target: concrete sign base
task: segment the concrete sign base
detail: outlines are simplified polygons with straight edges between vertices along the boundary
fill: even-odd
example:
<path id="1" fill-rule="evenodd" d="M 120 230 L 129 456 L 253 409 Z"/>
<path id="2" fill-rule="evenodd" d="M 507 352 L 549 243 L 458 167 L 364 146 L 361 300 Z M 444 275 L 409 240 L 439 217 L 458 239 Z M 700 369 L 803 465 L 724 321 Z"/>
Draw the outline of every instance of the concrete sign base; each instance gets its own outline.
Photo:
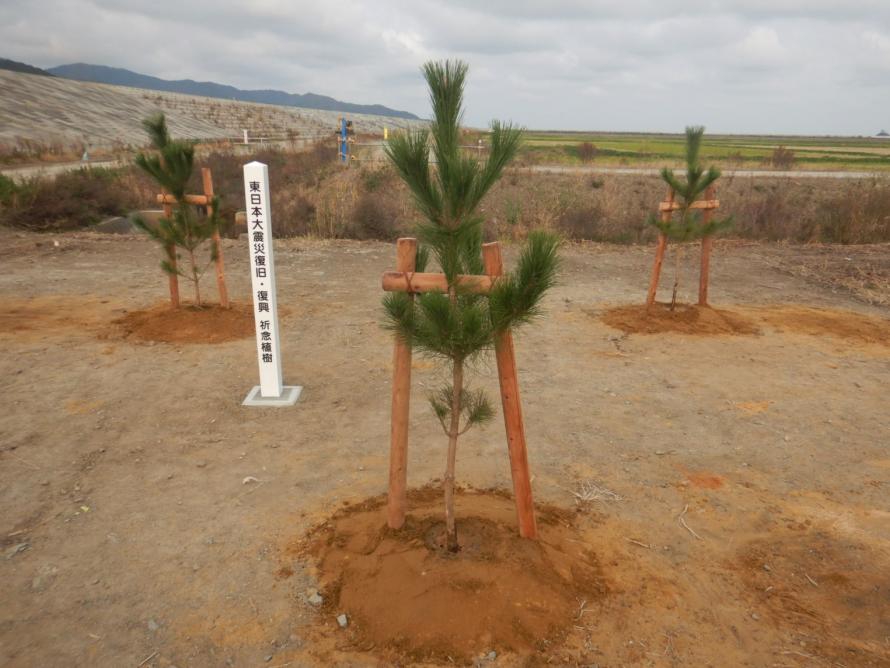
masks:
<path id="1" fill-rule="evenodd" d="M 281 395 L 277 397 L 262 397 L 260 386 L 255 386 L 249 393 L 242 404 L 243 406 L 258 407 L 278 407 L 293 406 L 298 400 L 302 391 L 302 386 L 283 386 Z"/>

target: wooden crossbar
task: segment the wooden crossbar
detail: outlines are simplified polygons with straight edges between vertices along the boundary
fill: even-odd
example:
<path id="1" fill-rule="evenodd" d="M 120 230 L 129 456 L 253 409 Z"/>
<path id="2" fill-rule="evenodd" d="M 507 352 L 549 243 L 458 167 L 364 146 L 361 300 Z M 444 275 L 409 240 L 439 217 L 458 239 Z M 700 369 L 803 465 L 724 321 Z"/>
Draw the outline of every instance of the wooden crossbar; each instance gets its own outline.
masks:
<path id="1" fill-rule="evenodd" d="M 720 201 L 715 199 L 710 199 L 708 200 L 699 200 L 692 203 L 689 207 L 689 209 L 698 210 L 711 210 L 718 209 L 720 205 Z M 683 208 L 683 204 L 673 201 L 664 201 L 659 204 L 659 212 L 672 211 L 676 211 Z"/>
<path id="2" fill-rule="evenodd" d="M 199 206 L 209 206 L 212 198 L 205 195 L 197 195 L 187 194 L 184 199 L 186 203 Z M 168 193 L 162 193 L 157 195 L 157 202 L 161 204 L 176 204 L 177 201 L 173 195 Z"/>
<path id="3" fill-rule="evenodd" d="M 388 271 L 383 273 L 382 282 L 383 290 L 389 292 L 400 292 L 419 293 L 438 292 L 443 293 L 448 291 L 448 283 L 445 275 L 441 273 L 423 273 Z M 458 286 L 474 294 L 489 294 L 492 284 L 492 277 L 485 275 L 459 275 L 457 279 Z"/>

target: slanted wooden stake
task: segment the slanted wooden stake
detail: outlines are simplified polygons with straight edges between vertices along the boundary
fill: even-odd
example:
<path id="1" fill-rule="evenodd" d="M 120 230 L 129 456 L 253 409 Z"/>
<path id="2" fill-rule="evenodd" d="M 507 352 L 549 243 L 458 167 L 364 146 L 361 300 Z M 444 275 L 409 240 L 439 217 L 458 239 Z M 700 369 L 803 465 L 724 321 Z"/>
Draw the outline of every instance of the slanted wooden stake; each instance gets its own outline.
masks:
<path id="1" fill-rule="evenodd" d="M 655 259 L 646 302 L 647 308 L 651 307 L 655 302 L 657 290 L 658 286 L 667 243 L 667 237 L 664 233 L 660 233 L 657 244 L 655 255 Z M 672 208 L 662 209 L 660 213 L 662 222 L 669 222 L 672 215 Z M 674 203 L 674 190 L 669 188 L 667 196 L 667 201 L 672 207 Z"/>
<path id="2" fill-rule="evenodd" d="M 216 255 L 215 265 L 220 304 L 224 308 L 229 308 L 229 302 L 224 273 L 224 263 L 221 239 L 218 230 L 213 231 L 212 241 L 215 245 Z M 201 169 L 204 194 L 207 200 L 207 216 L 213 215 L 213 206 L 212 202 L 214 193 L 211 170 L 205 167 Z"/>
<path id="3" fill-rule="evenodd" d="M 390 465 L 387 516 L 388 526 L 393 529 L 401 528 L 405 520 L 405 515 L 407 480 L 407 461 L 412 352 L 410 343 L 397 336 L 394 343 L 393 366 Z M 412 238 L 402 238 L 397 241 L 397 270 L 407 275 L 406 291 L 413 300 L 412 290 L 407 289 L 411 284 L 410 277 L 416 267 L 417 240 Z"/>
<path id="4" fill-rule="evenodd" d="M 702 238 L 701 247 L 700 272 L 699 292 L 698 303 L 701 306 L 708 306 L 709 264 L 712 241 L 712 235 L 707 235 Z M 706 226 L 710 221 L 713 209 L 711 208 L 705 208 L 702 214 L 702 225 Z M 715 195 L 716 187 L 712 185 L 705 191 L 705 200 L 711 201 L 715 200 Z"/>
<path id="5" fill-rule="evenodd" d="M 520 536 L 533 539 L 537 538 L 537 532 L 525 437 L 512 333 L 508 331 L 496 337 L 495 348 L 508 448 Z M 493 278 L 503 274 L 503 266 L 500 248 L 497 242 L 482 244 L 483 257 L 486 273 Z"/>

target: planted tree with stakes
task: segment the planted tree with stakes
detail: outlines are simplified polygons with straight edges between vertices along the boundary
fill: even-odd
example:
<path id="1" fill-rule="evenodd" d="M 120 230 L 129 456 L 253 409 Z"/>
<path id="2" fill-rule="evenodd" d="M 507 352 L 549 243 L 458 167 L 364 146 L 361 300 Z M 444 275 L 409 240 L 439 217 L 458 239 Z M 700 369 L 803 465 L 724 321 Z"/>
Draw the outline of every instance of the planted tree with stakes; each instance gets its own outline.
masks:
<path id="1" fill-rule="evenodd" d="M 543 232 L 531 233 L 514 272 L 498 277 L 488 295 L 472 294 L 457 276 L 484 274 L 482 251 L 483 219 L 477 212 L 479 204 L 517 152 L 521 141 L 521 129 L 495 121 L 490 127 L 490 153 L 484 162 L 461 152 L 459 143 L 467 65 L 459 61 L 425 63 L 422 69 L 429 88 L 434 118 L 429 128 L 392 136 L 385 151 L 413 196 L 417 208 L 424 218 L 418 227 L 419 246 L 415 271 L 423 271 L 430 258 L 436 260 L 447 280 L 447 293 L 420 293 L 415 300 L 407 293 L 390 293 L 383 299 L 389 327 L 418 351 L 442 360 L 450 374 L 450 382 L 430 394 L 429 400 L 448 440 L 446 469 L 443 480 L 447 550 L 457 551 L 459 547 L 454 511 L 455 468 L 458 438 L 474 425 L 483 423 L 494 416 L 494 409 L 483 391 L 471 389 L 465 375 L 471 363 L 493 348 L 495 337 L 535 318 L 545 292 L 554 284 L 558 262 L 558 238 Z M 431 165 L 430 152 L 436 161 Z"/>
<path id="2" fill-rule="evenodd" d="M 685 155 L 686 161 L 686 171 L 685 178 L 676 176 L 673 170 L 666 167 L 661 170 L 661 177 L 672 190 L 680 205 L 674 214 L 663 220 L 651 214 L 647 222 L 656 227 L 669 239 L 675 242 L 675 274 L 670 309 L 675 309 L 680 281 L 684 243 L 709 236 L 731 225 L 731 218 L 712 220 L 703 218 L 702 212 L 691 208 L 694 203 L 702 197 L 721 175 L 720 170 L 712 166 L 705 170 L 700 163 L 700 151 L 705 129 L 703 126 L 690 126 L 685 129 L 686 139 Z"/>
<path id="3" fill-rule="evenodd" d="M 194 147 L 191 142 L 171 139 L 164 115 L 159 113 L 146 119 L 142 123 L 156 152 L 152 154 L 138 153 L 134 163 L 151 176 L 162 190 L 171 194 L 176 202 L 169 214 L 159 219 L 156 225 L 152 225 L 139 216 L 134 219 L 135 224 L 164 248 L 165 258 L 160 265 L 165 273 L 183 277 L 193 282 L 196 304 L 201 306 L 200 280 L 209 266 L 217 260 L 217 244 L 211 244 L 209 258 L 204 264 L 197 255 L 198 248 L 218 231 L 220 224 L 218 198 L 213 198 L 207 209 L 207 215 L 199 215 L 195 209 L 186 202 L 186 188 L 193 174 L 194 162 Z M 187 267 L 183 267 L 178 249 L 182 250 L 188 259 Z"/>

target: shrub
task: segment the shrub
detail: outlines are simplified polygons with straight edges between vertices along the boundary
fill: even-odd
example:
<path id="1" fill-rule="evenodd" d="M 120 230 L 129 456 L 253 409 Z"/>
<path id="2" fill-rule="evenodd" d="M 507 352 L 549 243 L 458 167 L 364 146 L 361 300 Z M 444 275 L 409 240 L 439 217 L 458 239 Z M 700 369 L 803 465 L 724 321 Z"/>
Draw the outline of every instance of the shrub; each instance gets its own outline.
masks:
<path id="1" fill-rule="evenodd" d="M 395 240 L 398 236 L 395 207 L 387 197 L 374 193 L 364 193 L 359 197 L 354 206 L 350 223 L 347 232 L 348 236 L 361 240 L 379 240 L 388 241 Z"/>
<path id="2" fill-rule="evenodd" d="M 394 176 L 391 170 L 384 168 L 361 169 L 362 184 L 367 192 L 376 192 Z"/>
<path id="3" fill-rule="evenodd" d="M 0 173 L 0 206 L 9 206 L 13 204 L 17 190 L 15 182 L 11 179 Z"/>
<path id="4" fill-rule="evenodd" d="M 510 198 L 505 205 L 505 220 L 511 227 L 515 227 L 520 221 L 522 217 L 522 205 L 521 201 Z"/>
<path id="5" fill-rule="evenodd" d="M 854 188 L 848 189 L 827 201 L 820 209 L 818 227 L 821 240 L 830 243 L 848 244 L 884 242 L 890 240 L 890 188 L 875 181 L 864 184 L 859 184 Z"/>
<path id="6" fill-rule="evenodd" d="M 601 224 L 604 217 L 601 209 L 595 202 L 571 207 L 562 212 L 557 221 L 557 229 L 565 238 L 573 240 L 601 240 L 602 231 Z"/>
<path id="7" fill-rule="evenodd" d="M 793 151 L 783 146 L 779 146 L 773 150 L 770 160 L 772 166 L 779 169 L 789 169 L 793 166 L 795 159 L 795 155 Z"/>
<path id="8" fill-rule="evenodd" d="M 583 162 L 587 162 L 592 161 L 596 157 L 597 149 L 591 142 L 584 142 L 579 144 L 577 150 L 579 159 Z"/>
<path id="9" fill-rule="evenodd" d="M 273 233 L 274 237 L 284 238 L 311 234 L 315 231 L 316 213 L 316 206 L 306 197 L 302 193 L 280 192 L 276 194 L 273 190 L 272 195 L 272 212 L 274 224 Z"/>
<path id="10" fill-rule="evenodd" d="M 81 168 L 75 171 L 59 174 L 53 179 L 35 178 L 13 187 L 10 197 L 10 205 L 15 200 L 14 204 L 0 212 L 0 222 L 11 226 L 37 231 L 57 231 L 83 228 L 110 216 L 123 215 L 138 205 L 138 200 L 130 190 L 121 186 L 120 180 L 121 172 L 114 170 Z"/>

